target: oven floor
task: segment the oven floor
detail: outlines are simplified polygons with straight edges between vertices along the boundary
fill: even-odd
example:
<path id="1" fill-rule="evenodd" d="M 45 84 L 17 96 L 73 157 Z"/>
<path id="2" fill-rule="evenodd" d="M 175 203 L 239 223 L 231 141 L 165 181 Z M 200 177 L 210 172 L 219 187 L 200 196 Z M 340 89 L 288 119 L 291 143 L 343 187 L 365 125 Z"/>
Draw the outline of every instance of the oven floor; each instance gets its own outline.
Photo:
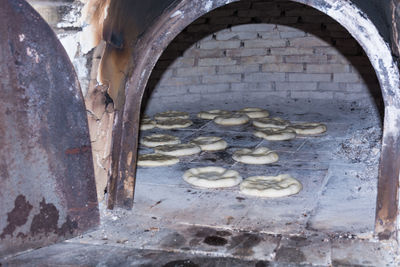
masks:
<path id="1" fill-rule="evenodd" d="M 101 202 L 102 224 L 98 230 L 63 243 L 12 258 L 9 262 L 20 263 L 27 259 L 66 263 L 55 259 L 61 255 L 83 259 L 97 264 L 131 266 L 161 266 L 169 262 L 173 266 L 266 266 L 269 262 L 277 266 L 286 266 L 299 264 L 312 265 L 357 265 L 390 266 L 396 262 L 396 244 L 376 242 L 373 236 L 381 129 L 379 115 L 374 108 L 360 107 L 354 103 L 333 104 L 325 101 L 315 101 L 311 103 L 306 101 L 288 102 L 277 100 L 270 104 L 247 105 L 267 108 L 273 115 L 294 121 L 324 122 L 328 127 L 327 133 L 318 136 L 297 138 L 291 141 L 271 142 L 252 136 L 252 125 L 233 127 L 221 127 L 210 121 L 197 119 L 196 114 L 200 109 L 180 108 L 191 113 L 194 125 L 188 128 L 179 130 L 152 130 L 142 132 L 142 136 L 162 132 L 180 137 L 183 143 L 201 135 L 213 135 L 222 137 L 230 144 L 225 152 L 203 152 L 199 155 L 181 158 L 181 162 L 175 166 L 150 168 L 138 168 L 135 195 L 135 203 L 132 211 L 117 210 L 107 211 Z M 274 175 L 287 172 L 303 183 L 303 190 L 297 195 L 273 199 L 250 197 L 240 194 L 238 187 L 223 189 L 199 189 L 188 184 L 181 178 L 184 171 L 190 168 L 209 165 L 230 168 L 238 171 L 244 178 L 255 175 Z M 269 165 L 246 165 L 232 161 L 231 155 L 237 148 L 266 146 L 276 151 L 280 158 L 277 163 Z M 238 109 L 237 105 L 223 105 L 223 109 Z M 148 148 L 140 147 L 139 153 L 152 152 Z M 176 260 L 187 260 L 187 265 L 180 265 Z M 150 115 L 160 110 L 151 110 Z"/>

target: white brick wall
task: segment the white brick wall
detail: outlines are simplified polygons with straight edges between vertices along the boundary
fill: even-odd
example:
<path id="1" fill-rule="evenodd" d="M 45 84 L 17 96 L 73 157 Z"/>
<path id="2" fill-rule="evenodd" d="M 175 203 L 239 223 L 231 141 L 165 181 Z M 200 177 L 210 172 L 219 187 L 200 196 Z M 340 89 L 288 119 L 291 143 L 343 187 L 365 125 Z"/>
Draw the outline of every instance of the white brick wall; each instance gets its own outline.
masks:
<path id="1" fill-rule="evenodd" d="M 207 14 L 192 24 L 175 39 L 163 54 L 152 75 L 148 91 L 154 90 L 148 105 L 166 105 L 170 108 L 187 100 L 191 103 L 205 106 L 204 101 L 210 101 L 210 105 L 219 101 L 250 102 L 254 99 L 270 96 L 319 99 L 354 100 L 381 95 L 374 71 L 362 50 L 351 36 L 337 23 L 325 15 L 313 9 L 288 1 L 268 1 L 250 0 L 231 4 Z"/>

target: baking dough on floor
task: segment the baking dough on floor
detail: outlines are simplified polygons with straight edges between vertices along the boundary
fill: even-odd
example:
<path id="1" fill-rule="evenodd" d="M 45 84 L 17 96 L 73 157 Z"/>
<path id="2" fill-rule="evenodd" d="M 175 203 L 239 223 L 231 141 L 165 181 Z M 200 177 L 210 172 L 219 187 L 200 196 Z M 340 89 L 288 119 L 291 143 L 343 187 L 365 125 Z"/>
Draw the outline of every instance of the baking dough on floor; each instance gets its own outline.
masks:
<path id="1" fill-rule="evenodd" d="M 290 125 L 290 122 L 281 118 L 277 117 L 270 118 L 264 117 L 266 118 L 258 118 L 253 120 L 252 122 L 254 126 L 261 128 L 266 128 L 266 127 L 283 129 Z"/>
<path id="2" fill-rule="evenodd" d="M 245 124 L 249 121 L 249 117 L 247 115 L 239 113 L 231 113 L 233 114 L 224 115 L 215 117 L 214 120 L 215 123 L 220 125 L 227 126 L 233 126 Z"/>
<path id="3" fill-rule="evenodd" d="M 231 114 L 231 112 L 230 111 L 222 110 L 214 109 L 216 110 L 202 111 L 197 114 L 197 116 L 198 118 L 212 120 L 216 117 L 219 116 Z"/>
<path id="4" fill-rule="evenodd" d="M 152 129 L 156 127 L 156 122 L 152 120 L 151 119 L 151 118 L 145 115 L 144 115 L 141 121 L 140 122 L 140 130 L 148 130 Z"/>
<path id="5" fill-rule="evenodd" d="M 164 112 L 156 113 L 154 116 L 155 120 L 159 121 L 163 120 L 176 119 L 178 118 L 183 119 L 189 119 L 189 115 L 187 112 L 175 111 L 166 111 Z"/>
<path id="6" fill-rule="evenodd" d="M 149 154 L 139 155 L 138 158 L 137 164 L 138 166 L 147 167 L 151 167 L 166 166 L 173 165 L 179 162 L 179 158 L 172 156 L 165 155 L 154 153 L 153 154 Z"/>
<path id="7" fill-rule="evenodd" d="M 199 146 L 200 147 L 202 151 L 213 151 L 224 150 L 227 146 L 228 145 L 226 141 L 219 137 L 213 136 L 200 136 L 189 142 Z"/>
<path id="8" fill-rule="evenodd" d="M 320 134 L 326 132 L 327 128 L 325 124 L 319 123 L 295 123 L 297 124 L 293 124 L 288 127 L 289 128 L 293 129 L 297 134 L 305 135 L 309 135 Z"/>
<path id="9" fill-rule="evenodd" d="M 247 195 L 262 197 L 270 197 L 268 198 L 276 197 L 280 197 L 292 195 L 297 193 L 302 190 L 302 184 L 297 180 L 287 174 L 283 174 L 276 176 L 255 176 L 249 177 L 243 181 L 240 185 L 240 193 Z"/>
<path id="10" fill-rule="evenodd" d="M 176 144 L 180 144 L 181 142 L 179 138 L 171 135 L 163 134 L 151 134 L 153 135 L 146 136 L 141 140 L 141 144 L 148 147 L 154 147 L 162 145 L 169 145 Z"/>
<path id="11" fill-rule="evenodd" d="M 176 156 L 176 157 L 193 155 L 198 153 L 201 152 L 201 148 L 194 144 L 189 144 L 191 143 L 187 144 L 183 144 L 165 145 L 155 147 L 155 152 L 161 154 L 172 156 Z"/>
<path id="12" fill-rule="evenodd" d="M 248 108 L 244 108 L 238 111 L 238 113 L 243 113 L 245 114 L 252 119 L 259 118 L 267 117 L 269 116 L 269 112 L 267 110 L 259 108 L 253 107 L 246 107 Z"/>
<path id="13" fill-rule="evenodd" d="M 194 168 L 187 170 L 183 175 L 183 179 L 188 183 L 200 187 L 209 188 L 213 188 L 230 187 L 238 185 L 242 180 L 242 178 L 237 171 L 232 170 L 228 170 L 221 167 L 209 166 L 207 167 Z"/>
<path id="14" fill-rule="evenodd" d="M 247 149 L 247 148 L 235 151 L 232 157 L 234 160 L 242 163 L 249 164 L 266 164 L 273 163 L 277 161 L 278 161 L 279 157 L 277 153 L 271 150 L 266 147 L 258 147 L 260 148 L 251 149 Z"/>
<path id="15" fill-rule="evenodd" d="M 262 128 L 258 130 L 254 131 L 254 136 L 262 138 L 271 141 L 284 141 L 294 139 L 296 136 L 296 132 L 292 129 L 287 128 L 281 129 L 268 127 L 266 128 Z"/>
<path id="16" fill-rule="evenodd" d="M 194 123 L 192 121 L 188 119 L 176 118 L 175 119 L 161 120 L 156 122 L 156 126 L 159 128 L 164 129 L 172 129 L 185 128 L 190 126 Z"/>

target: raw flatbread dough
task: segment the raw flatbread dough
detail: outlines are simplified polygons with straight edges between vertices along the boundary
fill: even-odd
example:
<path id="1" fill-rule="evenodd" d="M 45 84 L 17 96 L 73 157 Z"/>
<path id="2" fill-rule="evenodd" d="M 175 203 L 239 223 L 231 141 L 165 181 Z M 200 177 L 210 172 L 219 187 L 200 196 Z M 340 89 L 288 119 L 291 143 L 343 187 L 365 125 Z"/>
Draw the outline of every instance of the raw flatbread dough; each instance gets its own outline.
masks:
<path id="1" fill-rule="evenodd" d="M 289 126 L 288 128 L 292 129 L 298 134 L 305 135 L 309 135 L 320 134 L 326 132 L 327 128 L 326 125 L 319 123 L 297 123 Z"/>
<path id="2" fill-rule="evenodd" d="M 272 163 L 278 161 L 279 157 L 277 153 L 265 147 L 258 147 L 260 148 L 251 149 L 247 149 L 247 148 L 235 151 L 232 157 L 235 161 L 236 161 L 247 164 L 267 164 Z"/>
<path id="3" fill-rule="evenodd" d="M 242 178 L 237 171 L 232 170 L 228 170 L 222 167 L 208 166 L 210 167 L 193 168 L 186 171 L 183 175 L 183 179 L 187 182 L 198 187 L 211 188 L 230 187 L 238 185 L 242 180 Z"/>
<path id="4" fill-rule="evenodd" d="M 155 147 L 155 152 L 160 154 L 172 156 L 176 156 L 176 157 L 192 155 L 201 152 L 201 148 L 198 146 L 194 144 L 176 144 L 174 145 L 166 145 Z"/>
<path id="5" fill-rule="evenodd" d="M 140 130 L 148 130 L 152 129 L 156 127 L 156 122 L 152 120 L 151 119 L 151 118 L 145 115 L 144 116 L 141 121 L 140 124 Z"/>
<path id="6" fill-rule="evenodd" d="M 296 132 L 292 129 L 287 128 L 283 129 L 274 128 L 268 127 L 264 128 L 262 128 L 258 130 L 254 131 L 254 135 L 261 138 L 271 141 L 282 141 L 294 139 L 296 136 Z"/>
<path id="7" fill-rule="evenodd" d="M 155 120 L 159 121 L 163 120 L 176 119 L 178 118 L 183 119 L 189 119 L 189 115 L 187 112 L 175 111 L 165 111 L 167 112 L 156 113 L 154 116 Z"/>
<path id="8" fill-rule="evenodd" d="M 171 119 L 165 120 L 157 121 L 156 126 L 159 128 L 164 129 L 168 129 L 185 128 L 190 126 L 194 123 L 192 121 L 188 119 L 176 118 L 175 119 Z"/>
<path id="9" fill-rule="evenodd" d="M 253 125 L 260 128 L 266 128 L 266 127 L 283 129 L 290 125 L 290 122 L 286 120 L 284 120 L 278 117 L 269 118 L 265 117 L 266 118 L 258 118 L 253 120 Z"/>
<path id="10" fill-rule="evenodd" d="M 162 145 L 169 145 L 176 144 L 180 144 L 181 142 L 179 138 L 171 135 L 163 134 L 154 134 L 147 136 L 143 137 L 142 141 L 140 142 L 144 145 L 148 147 L 154 147 Z"/>
<path id="11" fill-rule="evenodd" d="M 262 197 L 280 197 L 292 195 L 297 193 L 302 190 L 302 184 L 297 180 L 286 174 L 275 176 L 255 176 L 249 177 L 243 181 L 240 185 L 240 193 L 248 195 Z"/>
<path id="12" fill-rule="evenodd" d="M 230 111 L 223 110 L 219 110 L 217 109 L 215 110 L 203 111 L 198 113 L 197 116 L 198 118 L 212 120 L 216 117 L 218 116 L 227 115 L 231 113 Z"/>
<path id="13" fill-rule="evenodd" d="M 165 155 L 154 153 L 153 154 L 149 154 L 139 155 L 137 163 L 138 166 L 149 167 L 167 166 L 175 164 L 179 162 L 179 158 L 172 156 Z"/>
<path id="14" fill-rule="evenodd" d="M 215 117 L 214 120 L 215 123 L 221 125 L 228 126 L 232 126 L 245 124 L 249 121 L 249 117 L 247 115 L 239 113 L 234 113 L 232 114 L 224 115 Z"/>
<path id="15" fill-rule="evenodd" d="M 245 108 L 238 111 L 238 113 L 243 113 L 245 114 L 252 119 L 259 118 L 267 117 L 269 116 L 269 112 L 266 110 L 260 108 L 248 107 L 249 108 Z"/>
<path id="16" fill-rule="evenodd" d="M 219 137 L 211 136 L 200 136 L 189 142 L 199 146 L 200 147 L 202 151 L 213 151 L 224 150 L 227 146 L 228 145 L 226 141 Z"/>

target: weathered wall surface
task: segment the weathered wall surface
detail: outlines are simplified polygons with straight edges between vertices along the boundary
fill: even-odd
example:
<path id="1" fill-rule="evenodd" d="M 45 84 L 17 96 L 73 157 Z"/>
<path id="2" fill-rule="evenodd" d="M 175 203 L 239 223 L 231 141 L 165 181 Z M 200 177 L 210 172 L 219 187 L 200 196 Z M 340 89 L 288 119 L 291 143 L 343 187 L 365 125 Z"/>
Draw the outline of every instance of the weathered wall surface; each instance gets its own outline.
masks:
<path id="1" fill-rule="evenodd" d="M 356 100 L 371 97 L 379 97 L 380 91 L 375 73 L 362 49 L 346 30 L 331 18 L 309 7 L 288 1 L 260 1 L 255 0 L 234 3 L 216 10 L 200 18 L 188 27 L 171 43 L 158 62 L 150 79 L 147 90 L 152 92 L 149 99 L 149 109 L 153 105 L 166 105 L 173 108 L 174 103 L 188 102 L 193 103 L 224 100 L 241 100 L 249 102 L 253 99 L 265 98 L 269 96 L 276 96 L 295 99 L 304 98 L 343 100 Z"/>

